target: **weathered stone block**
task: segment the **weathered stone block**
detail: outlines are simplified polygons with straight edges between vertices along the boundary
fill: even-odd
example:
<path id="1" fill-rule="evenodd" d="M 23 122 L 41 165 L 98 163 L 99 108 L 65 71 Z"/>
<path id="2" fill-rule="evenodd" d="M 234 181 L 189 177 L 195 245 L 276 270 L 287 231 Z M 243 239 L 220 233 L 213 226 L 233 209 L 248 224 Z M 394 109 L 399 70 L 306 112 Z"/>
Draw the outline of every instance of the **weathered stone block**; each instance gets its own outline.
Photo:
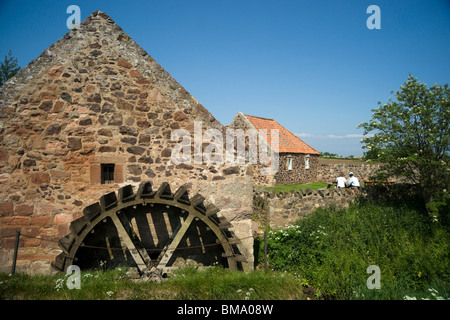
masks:
<path id="1" fill-rule="evenodd" d="M 220 191 L 222 195 L 232 195 L 236 196 L 243 195 L 252 195 L 253 189 L 253 187 L 251 183 L 236 182 L 222 182 L 220 185 Z"/>
<path id="2" fill-rule="evenodd" d="M 52 77 L 58 77 L 62 74 L 63 70 L 63 66 L 59 65 L 54 65 L 56 66 L 51 67 L 47 72 L 48 75 Z"/>
<path id="3" fill-rule="evenodd" d="M 14 212 L 13 202 L 5 202 L 4 203 L 0 203 L 0 216 L 12 216 Z"/>
<path id="4" fill-rule="evenodd" d="M 239 172 L 239 166 L 231 166 L 233 167 L 229 167 L 222 170 L 223 174 L 227 175 L 234 174 L 238 174 Z"/>
<path id="5" fill-rule="evenodd" d="M 156 175 L 152 169 L 150 168 L 148 168 L 145 173 L 145 176 L 146 174 L 149 178 L 153 178 L 157 176 Z"/>
<path id="6" fill-rule="evenodd" d="M 24 216 L 29 216 L 33 214 L 34 212 L 34 205 L 29 205 L 23 204 L 25 205 L 19 205 L 15 208 L 14 213 L 15 211 L 15 215 Z"/>
<path id="7" fill-rule="evenodd" d="M 130 72 L 130 76 L 133 77 L 137 78 L 141 78 L 143 77 L 139 72 L 135 70 L 131 70 Z"/>
<path id="8" fill-rule="evenodd" d="M 106 102 L 106 103 L 103 104 L 101 110 L 102 113 L 107 113 L 114 112 L 115 110 L 114 106 L 111 104 Z"/>
<path id="9" fill-rule="evenodd" d="M 144 148 L 137 146 L 132 146 L 134 147 L 129 147 L 126 149 L 129 153 L 137 155 L 141 155 L 145 152 L 145 148 Z"/>
<path id="10" fill-rule="evenodd" d="M 85 119 L 81 119 L 79 122 L 79 125 L 84 126 L 89 126 L 93 124 L 91 123 L 93 123 L 91 118 L 83 118 Z"/>
<path id="11" fill-rule="evenodd" d="M 61 98 L 61 99 L 71 104 L 72 104 L 72 99 L 71 95 L 67 92 L 63 92 L 63 94 L 62 92 L 60 96 Z"/>
<path id="12" fill-rule="evenodd" d="M 116 147 L 112 146 L 101 146 L 98 150 L 98 152 L 116 152 Z"/>
<path id="13" fill-rule="evenodd" d="M 171 157 L 171 152 L 173 151 L 169 148 L 164 148 L 166 149 L 162 150 L 161 155 L 161 157 Z"/>
<path id="14" fill-rule="evenodd" d="M 187 115 L 183 112 L 180 111 L 176 112 L 175 112 L 173 116 L 174 118 L 174 120 L 178 121 L 182 121 L 187 119 Z"/>
<path id="15" fill-rule="evenodd" d="M 100 50 L 94 50 L 90 52 L 90 55 L 94 57 L 99 57 L 97 56 L 102 55 L 102 51 Z"/>
<path id="16" fill-rule="evenodd" d="M 56 225 L 68 225 L 73 221 L 73 217 L 71 214 L 61 213 L 60 214 L 56 214 L 53 219 L 53 224 Z"/>
<path id="17" fill-rule="evenodd" d="M 53 102 L 50 100 L 46 101 L 44 101 L 40 104 L 39 109 L 40 109 L 47 112 L 51 110 L 53 106 Z"/>
<path id="18" fill-rule="evenodd" d="M 31 183 L 33 183 L 39 185 L 49 184 L 50 182 L 50 175 L 47 173 L 41 172 L 31 173 Z"/>
<path id="19" fill-rule="evenodd" d="M 49 126 L 48 126 L 45 132 L 48 135 L 55 135 L 60 133 L 62 128 L 61 129 L 61 125 L 57 124 L 53 124 Z"/>
<path id="20" fill-rule="evenodd" d="M 151 157 L 145 156 L 143 156 L 139 158 L 138 161 L 139 163 L 143 163 L 150 164 L 154 163 L 153 158 Z"/>
<path id="21" fill-rule="evenodd" d="M 25 216 L 15 216 L 13 217 L 5 217 L 4 219 L 4 223 L 10 227 L 18 227 L 25 226 L 29 225 L 30 219 L 29 217 Z"/>
<path id="22" fill-rule="evenodd" d="M 82 147 L 82 143 L 80 138 L 70 137 L 68 139 L 68 148 L 74 151 L 76 150 L 80 150 Z"/>
<path id="23" fill-rule="evenodd" d="M 50 220 L 50 216 L 40 216 L 36 217 L 31 217 L 30 223 L 31 225 L 40 226 L 44 226 L 48 225 L 48 224 Z"/>
<path id="24" fill-rule="evenodd" d="M 119 130 L 120 133 L 124 135 L 130 135 L 136 137 L 138 136 L 139 132 L 134 127 L 126 126 L 121 126 Z"/>
<path id="25" fill-rule="evenodd" d="M 142 169 L 140 165 L 129 165 L 127 168 L 128 173 L 131 174 L 136 175 L 140 175 L 142 173 Z"/>
<path id="26" fill-rule="evenodd" d="M 89 102 L 96 103 L 100 103 L 102 100 L 102 98 L 100 94 L 99 93 L 95 93 L 91 95 L 90 95 L 87 100 Z"/>
<path id="27" fill-rule="evenodd" d="M 136 144 L 137 140 L 136 138 L 132 137 L 123 137 L 122 139 L 121 137 L 121 142 L 133 145 Z"/>
<path id="28" fill-rule="evenodd" d="M 117 62 L 117 65 L 121 67 L 127 68 L 128 69 L 132 68 L 132 64 L 127 61 L 123 59 L 119 59 Z"/>
<path id="29" fill-rule="evenodd" d="M 25 167 L 29 167 L 36 166 L 36 161 L 33 159 L 27 159 L 23 160 L 23 166 Z"/>
<path id="30" fill-rule="evenodd" d="M 101 129 L 98 132 L 98 134 L 103 136 L 112 137 L 113 135 L 110 129 L 103 129 L 105 128 Z"/>

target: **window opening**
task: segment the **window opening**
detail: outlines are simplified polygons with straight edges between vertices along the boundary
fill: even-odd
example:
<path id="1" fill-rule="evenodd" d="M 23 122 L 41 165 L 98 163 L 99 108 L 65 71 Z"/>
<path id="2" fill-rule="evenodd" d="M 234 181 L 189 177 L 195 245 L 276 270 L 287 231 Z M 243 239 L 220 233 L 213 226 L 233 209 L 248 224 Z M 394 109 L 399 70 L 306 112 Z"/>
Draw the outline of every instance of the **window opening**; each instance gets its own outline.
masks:
<path id="1" fill-rule="evenodd" d="M 113 164 L 101 164 L 101 184 L 109 184 L 114 183 L 114 169 L 115 165 Z"/>

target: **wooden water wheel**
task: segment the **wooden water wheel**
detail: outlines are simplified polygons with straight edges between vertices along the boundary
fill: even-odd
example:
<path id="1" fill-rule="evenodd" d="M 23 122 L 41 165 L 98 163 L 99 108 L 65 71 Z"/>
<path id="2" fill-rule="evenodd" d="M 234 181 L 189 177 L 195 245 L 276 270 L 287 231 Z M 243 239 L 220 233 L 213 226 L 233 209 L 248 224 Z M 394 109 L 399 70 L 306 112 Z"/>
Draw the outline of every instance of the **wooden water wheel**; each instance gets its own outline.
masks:
<path id="1" fill-rule="evenodd" d="M 217 215 L 219 209 L 213 205 L 204 205 L 205 198 L 198 194 L 190 198 L 187 189 L 182 186 L 175 193 L 171 192 L 170 186 L 166 181 L 157 190 L 153 190 L 151 182 L 140 183 L 136 193 L 131 185 L 120 188 L 117 195 L 113 192 L 103 195 L 98 202 L 84 208 L 82 217 L 73 221 L 70 226 L 71 233 L 60 239 L 59 244 L 63 252 L 57 256 L 52 265 L 59 271 L 65 271 L 69 265 L 77 265 L 83 270 L 94 269 L 100 266 L 110 268 L 118 266 L 136 267 L 141 275 L 162 277 L 189 261 L 201 266 L 221 265 L 230 269 L 240 269 L 245 259 L 239 252 L 236 245 L 240 242 L 229 229 L 232 225 L 225 219 Z"/>

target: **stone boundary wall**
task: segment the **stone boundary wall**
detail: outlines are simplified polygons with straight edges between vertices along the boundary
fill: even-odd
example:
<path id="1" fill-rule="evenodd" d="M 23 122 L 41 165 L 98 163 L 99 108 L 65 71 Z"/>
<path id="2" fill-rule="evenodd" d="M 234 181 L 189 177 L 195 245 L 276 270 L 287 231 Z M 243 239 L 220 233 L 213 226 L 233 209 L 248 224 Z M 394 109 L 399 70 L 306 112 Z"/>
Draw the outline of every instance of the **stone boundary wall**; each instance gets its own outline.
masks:
<path id="1" fill-rule="evenodd" d="M 367 187 L 359 188 L 325 188 L 316 190 L 304 189 L 297 191 L 283 192 L 276 194 L 273 190 L 267 191 L 267 190 L 255 187 L 253 191 L 253 225 L 254 231 L 258 231 L 257 229 L 259 225 L 266 226 L 273 228 L 282 228 L 293 224 L 305 217 L 311 214 L 318 208 L 323 208 L 333 205 L 339 208 L 345 208 L 357 198 L 361 198 L 372 201 L 377 201 L 398 202 L 398 199 L 424 207 L 425 203 L 422 202 L 420 194 L 420 187 L 416 184 L 405 182 L 398 182 L 392 185 L 371 185 Z"/>
<path id="2" fill-rule="evenodd" d="M 334 189 L 328 188 L 315 190 L 307 189 L 303 189 L 298 191 L 284 192 L 276 194 L 273 190 L 269 191 L 262 189 L 254 188 L 253 201 L 253 213 L 256 220 L 263 225 L 268 225 L 272 228 L 279 228 L 294 224 L 297 221 L 309 215 L 320 207 L 326 207 L 330 205 L 335 205 L 338 207 L 347 207 L 357 196 L 365 194 L 365 189 L 356 188 Z"/>
<path id="3" fill-rule="evenodd" d="M 336 179 L 342 172 L 347 179 L 350 172 L 353 172 L 354 174 L 359 180 L 361 182 L 367 181 L 381 166 L 380 164 L 370 164 L 360 161 L 343 160 L 325 159 L 320 159 L 318 168 L 317 173 L 317 181 L 330 182 L 334 183 Z"/>

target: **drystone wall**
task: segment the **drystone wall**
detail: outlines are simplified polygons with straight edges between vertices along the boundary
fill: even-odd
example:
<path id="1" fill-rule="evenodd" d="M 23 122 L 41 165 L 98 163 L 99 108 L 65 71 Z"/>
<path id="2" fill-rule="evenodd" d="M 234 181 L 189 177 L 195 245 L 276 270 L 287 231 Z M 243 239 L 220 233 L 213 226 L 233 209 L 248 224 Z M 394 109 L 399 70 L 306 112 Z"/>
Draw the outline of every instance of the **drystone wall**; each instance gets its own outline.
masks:
<path id="1" fill-rule="evenodd" d="M 357 199 L 371 201 L 384 201 L 395 203 L 400 199 L 424 207 L 426 203 L 422 203 L 421 196 L 421 189 L 418 185 L 406 182 L 400 182 L 390 185 L 376 184 L 361 188 L 325 188 L 316 190 L 304 189 L 298 191 L 284 192 L 276 194 L 273 190 L 269 191 L 264 189 L 255 187 L 253 194 L 253 219 L 258 223 L 254 223 L 254 229 L 263 226 L 269 226 L 272 228 L 283 228 L 292 224 L 311 214 L 317 209 L 332 206 L 339 208 L 346 208 Z"/>
<path id="2" fill-rule="evenodd" d="M 317 171 L 317 177 L 316 181 L 321 181 L 326 182 L 335 183 L 336 178 L 343 174 L 344 177 L 349 178 L 349 173 L 353 172 L 360 182 L 368 181 L 370 177 L 374 175 L 375 171 L 380 168 L 381 164 L 370 164 L 360 161 L 350 161 L 340 160 L 324 159 L 320 159 Z"/>
<path id="3" fill-rule="evenodd" d="M 254 217 L 260 224 L 269 226 L 273 228 L 282 228 L 293 224 L 297 221 L 311 214 L 318 208 L 333 205 L 337 207 L 346 207 L 359 196 L 364 194 L 365 190 L 358 188 L 344 188 L 340 189 L 330 188 L 326 188 L 317 190 L 303 189 L 298 191 L 284 192 L 276 194 L 273 190 L 269 191 L 259 188 L 254 188 L 253 207 Z"/>

